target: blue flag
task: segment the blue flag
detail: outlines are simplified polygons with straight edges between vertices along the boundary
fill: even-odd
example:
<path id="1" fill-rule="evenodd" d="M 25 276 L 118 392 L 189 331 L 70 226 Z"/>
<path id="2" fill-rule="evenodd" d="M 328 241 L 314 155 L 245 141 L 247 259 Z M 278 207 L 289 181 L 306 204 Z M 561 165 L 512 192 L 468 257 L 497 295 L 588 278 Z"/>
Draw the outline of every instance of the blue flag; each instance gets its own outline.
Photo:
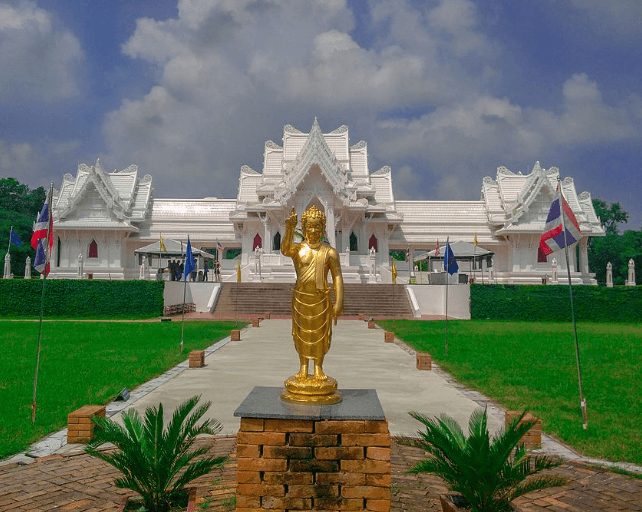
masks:
<path id="1" fill-rule="evenodd" d="M 13 229 L 11 226 L 10 235 L 10 242 L 14 244 L 16 246 L 20 246 L 22 242 L 21 241 L 21 240 L 17 234 Z"/>
<path id="2" fill-rule="evenodd" d="M 444 256 L 444 270 L 452 275 L 458 272 L 458 265 L 455 258 L 454 254 L 450 246 L 448 240 L 445 247 Z"/>
<path id="3" fill-rule="evenodd" d="M 188 239 L 186 251 L 186 257 L 185 261 L 184 268 L 183 280 L 186 281 L 188 276 L 193 272 L 195 268 L 195 264 L 190 240 L 188 235 Z"/>

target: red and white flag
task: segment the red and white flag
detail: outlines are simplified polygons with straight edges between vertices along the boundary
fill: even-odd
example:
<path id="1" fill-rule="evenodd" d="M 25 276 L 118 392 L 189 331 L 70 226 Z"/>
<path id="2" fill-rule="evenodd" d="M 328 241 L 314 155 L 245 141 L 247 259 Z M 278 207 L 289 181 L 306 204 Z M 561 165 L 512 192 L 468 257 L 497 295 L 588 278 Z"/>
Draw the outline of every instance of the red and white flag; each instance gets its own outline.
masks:
<path id="1" fill-rule="evenodd" d="M 52 188 L 51 187 L 42 209 L 33 227 L 33 233 L 31 241 L 32 248 L 36 250 L 36 254 L 33 266 L 37 271 L 46 276 L 49 274 L 50 266 L 49 262 L 53 245 L 53 218 L 50 205 L 51 205 Z"/>
<path id="2" fill-rule="evenodd" d="M 580 240 L 582 235 L 576 217 L 565 199 L 558 184 L 557 196 L 551 205 L 542 236 L 540 240 L 539 249 L 540 256 L 546 257 L 555 252 Z"/>

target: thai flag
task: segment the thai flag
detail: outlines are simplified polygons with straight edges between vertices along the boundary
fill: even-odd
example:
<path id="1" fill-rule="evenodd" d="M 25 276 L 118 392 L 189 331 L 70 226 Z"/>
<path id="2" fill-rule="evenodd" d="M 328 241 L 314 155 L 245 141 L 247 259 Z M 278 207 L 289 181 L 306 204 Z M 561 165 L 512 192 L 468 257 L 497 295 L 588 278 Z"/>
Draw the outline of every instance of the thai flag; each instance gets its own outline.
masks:
<path id="1" fill-rule="evenodd" d="M 540 251 L 545 257 L 556 251 L 563 249 L 565 246 L 570 245 L 579 241 L 582 235 L 576 217 L 562 194 L 559 185 L 556 198 L 551 205 L 539 246 Z M 565 237 L 563 227 L 564 225 L 566 232 Z M 562 214 L 565 216 L 562 220 Z"/>
<path id="2" fill-rule="evenodd" d="M 50 270 L 49 261 L 53 245 L 53 220 L 50 209 L 51 195 L 51 189 L 42 209 L 33 227 L 33 233 L 31 241 L 32 247 L 36 250 L 36 254 L 33 266 L 38 272 L 43 273 L 47 276 Z"/>

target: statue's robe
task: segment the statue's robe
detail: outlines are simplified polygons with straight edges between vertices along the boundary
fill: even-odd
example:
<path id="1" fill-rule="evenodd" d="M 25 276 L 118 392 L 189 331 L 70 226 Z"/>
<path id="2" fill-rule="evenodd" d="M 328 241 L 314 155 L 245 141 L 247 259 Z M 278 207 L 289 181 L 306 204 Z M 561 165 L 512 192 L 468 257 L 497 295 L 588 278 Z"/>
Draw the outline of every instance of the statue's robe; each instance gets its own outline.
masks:
<path id="1" fill-rule="evenodd" d="M 303 242 L 296 255 L 295 268 L 297 272 L 297 282 L 294 288 L 292 298 L 292 333 L 296 350 L 301 357 L 314 360 L 321 360 L 330 348 L 333 307 L 332 309 L 331 290 L 328 286 L 327 279 L 327 262 L 328 254 L 332 247 L 323 242 L 318 249 L 312 249 Z"/>

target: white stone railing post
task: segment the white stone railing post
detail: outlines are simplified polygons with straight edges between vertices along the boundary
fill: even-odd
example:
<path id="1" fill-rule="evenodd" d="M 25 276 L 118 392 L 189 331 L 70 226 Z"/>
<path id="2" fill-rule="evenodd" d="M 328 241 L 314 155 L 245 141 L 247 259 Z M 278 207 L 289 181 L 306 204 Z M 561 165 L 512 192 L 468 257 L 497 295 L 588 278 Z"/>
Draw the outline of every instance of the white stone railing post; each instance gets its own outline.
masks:
<path id="1" fill-rule="evenodd" d="M 628 278 L 626 284 L 628 286 L 636 286 L 635 268 L 635 264 L 633 259 L 632 258 L 629 260 L 628 267 Z"/>
<path id="2" fill-rule="evenodd" d="M 11 261 L 10 255 L 8 252 L 5 256 L 4 261 L 4 269 L 3 278 L 6 279 L 10 279 L 11 277 L 11 266 L 10 259 Z"/>
<path id="3" fill-rule="evenodd" d="M 77 279 L 78 279 L 82 280 L 84 276 L 83 275 L 83 268 L 84 266 L 82 252 L 78 257 L 77 277 Z"/>
<path id="4" fill-rule="evenodd" d="M 29 256 L 27 256 L 25 262 L 25 268 L 24 279 L 31 279 L 31 260 Z"/>
<path id="5" fill-rule="evenodd" d="M 557 284 L 559 283 L 558 278 L 558 269 L 557 262 L 555 258 L 553 258 L 552 263 L 552 278 L 551 280 L 552 284 Z"/>
<path id="6" fill-rule="evenodd" d="M 606 286 L 610 288 L 614 287 L 613 286 L 613 278 L 612 263 L 608 261 L 606 269 Z"/>

